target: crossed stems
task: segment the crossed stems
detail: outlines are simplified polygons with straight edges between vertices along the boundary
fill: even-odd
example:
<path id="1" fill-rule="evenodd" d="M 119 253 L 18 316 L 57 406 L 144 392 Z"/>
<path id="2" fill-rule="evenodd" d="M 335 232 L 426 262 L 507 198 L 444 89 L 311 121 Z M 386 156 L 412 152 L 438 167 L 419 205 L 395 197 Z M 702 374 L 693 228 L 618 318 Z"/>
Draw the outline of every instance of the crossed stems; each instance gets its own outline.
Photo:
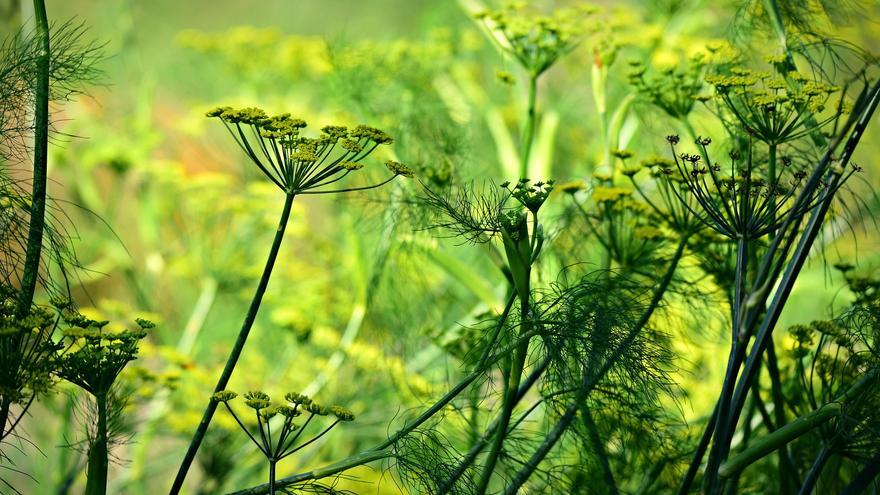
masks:
<path id="1" fill-rule="evenodd" d="M 678 494 L 688 493 L 710 442 L 714 436 L 713 448 L 716 452 L 706 467 L 704 485 L 710 494 L 722 492 L 717 471 L 730 450 L 733 434 L 746 400 L 747 394 L 754 384 L 764 351 L 770 347 L 773 330 L 829 209 L 835 193 L 847 176 L 840 167 L 832 167 L 831 163 L 839 146 L 846 141 L 836 161 L 843 167 L 848 164 L 880 100 L 880 81 L 864 88 L 856 102 L 856 109 L 832 141 L 794 202 L 789 212 L 779 220 L 779 226 L 761 261 L 750 288 L 743 296 L 739 307 L 734 309 L 734 314 L 742 313 L 734 330 L 741 341 L 734 354 L 725 379 L 726 387 L 707 425 Z M 792 213 L 813 211 L 805 226 L 801 228 L 805 215 Z M 730 399 L 725 411 L 721 411 L 722 400 L 729 395 Z M 774 286 L 778 286 L 769 305 L 765 307 Z M 755 341 L 747 351 L 746 344 L 753 336 Z M 824 188 L 826 193 L 817 192 L 818 188 Z"/>

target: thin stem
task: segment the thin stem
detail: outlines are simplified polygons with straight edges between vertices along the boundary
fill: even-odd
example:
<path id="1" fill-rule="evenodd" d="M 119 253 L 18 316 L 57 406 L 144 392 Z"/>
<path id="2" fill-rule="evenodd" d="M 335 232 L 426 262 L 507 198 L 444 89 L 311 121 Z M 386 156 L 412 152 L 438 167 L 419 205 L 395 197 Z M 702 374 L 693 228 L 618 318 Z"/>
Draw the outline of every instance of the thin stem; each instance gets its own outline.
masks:
<path id="1" fill-rule="evenodd" d="M 215 393 L 225 390 L 246 342 L 247 338 L 255 320 L 272 273 L 290 215 L 295 194 L 286 194 L 283 208 L 276 233 L 260 280 L 235 343 L 229 355 L 225 366 L 214 389 Z M 196 430 L 170 490 L 170 495 L 175 495 L 180 492 L 189 469 L 207 432 L 208 427 L 216 410 L 218 403 L 210 398 L 201 420 Z"/>
<path id="2" fill-rule="evenodd" d="M 36 78 L 34 118 L 34 158 L 30 217 L 25 259 L 16 313 L 20 318 L 25 316 L 31 307 L 39 275 L 45 222 L 49 117 L 48 113 L 50 68 L 50 34 L 45 4 L 44 0 L 33 0 L 36 25 L 36 40 L 39 46 L 35 62 Z"/>
<path id="3" fill-rule="evenodd" d="M 440 483 L 437 491 L 437 495 L 444 495 L 449 492 L 456 482 L 465 472 L 469 466 L 473 463 L 497 430 L 500 423 L 500 417 L 494 420 L 486 429 L 482 435 L 473 443 L 471 448 L 464 458 L 450 475 Z M 550 362 L 549 357 L 545 357 L 540 364 L 535 367 L 522 383 L 518 391 L 517 402 L 522 400 L 526 393 L 537 381 L 546 369 Z M 522 419 L 511 427 L 514 428 L 525 418 L 525 414 Z"/>
<path id="4" fill-rule="evenodd" d="M 499 424 L 478 484 L 476 494 L 481 495 L 486 492 L 503 445 L 508 433 L 508 426 L 515 406 L 518 402 L 518 392 L 523 370 L 528 353 L 529 340 L 525 339 L 517 348 L 505 378 L 505 390 Z M 528 333 L 529 303 L 529 289 L 527 285 L 520 295 L 520 304 L 521 322 L 523 333 Z M 526 284 L 530 283 L 526 274 Z"/>
<path id="5" fill-rule="evenodd" d="M 677 492 L 677 495 L 685 495 L 689 492 L 699 470 L 702 460 L 711 441 L 718 415 L 719 407 L 717 401 L 713 411 L 707 422 L 706 427 L 695 452 L 685 476 Z"/>
<path id="6" fill-rule="evenodd" d="M 528 103 L 526 120 L 523 133 L 522 144 L 520 170 L 520 178 L 528 177 L 530 154 L 534 138 L 536 121 L 536 113 L 537 83 L 538 75 L 530 74 L 528 90 Z"/>
<path id="7" fill-rule="evenodd" d="M 831 452 L 828 446 L 823 446 L 816 458 L 802 485 L 798 495 L 808 495 L 812 494 L 824 466 L 830 456 Z"/>

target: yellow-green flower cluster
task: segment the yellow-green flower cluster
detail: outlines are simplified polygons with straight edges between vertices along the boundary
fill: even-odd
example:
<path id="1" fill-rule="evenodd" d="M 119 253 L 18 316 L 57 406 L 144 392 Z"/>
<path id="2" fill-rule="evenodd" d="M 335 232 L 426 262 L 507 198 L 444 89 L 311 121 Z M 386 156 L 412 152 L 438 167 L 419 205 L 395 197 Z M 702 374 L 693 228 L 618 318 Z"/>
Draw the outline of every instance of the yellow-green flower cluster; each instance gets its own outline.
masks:
<path id="1" fill-rule="evenodd" d="M 581 24 L 585 15 L 593 13 L 591 8 L 561 9 L 548 16 L 539 15 L 526 11 L 524 2 L 510 2 L 500 9 L 476 13 L 476 17 L 484 22 L 494 38 L 504 50 L 511 54 L 530 75 L 536 77 L 547 70 L 560 58 L 568 53 L 578 44 L 584 31 Z"/>
<path id="2" fill-rule="evenodd" d="M 689 59 L 687 63 L 679 67 L 668 67 L 652 71 L 640 61 L 635 60 L 630 62 L 629 82 L 640 96 L 662 110 L 670 116 L 677 119 L 683 119 L 691 112 L 696 102 L 702 100 L 703 76 L 706 65 L 706 57 L 702 54 L 697 54 Z"/>
<path id="3" fill-rule="evenodd" d="M 829 102 L 831 95 L 839 91 L 838 87 L 811 79 L 801 73 L 793 72 L 774 75 L 769 72 L 740 68 L 732 68 L 729 73 L 707 76 L 706 81 L 715 87 L 716 95 L 741 124 L 751 131 L 760 140 L 770 145 L 778 145 L 795 140 L 831 121 L 833 117 L 821 117 Z"/>
<path id="4" fill-rule="evenodd" d="M 286 403 L 273 406 L 270 395 L 260 391 L 251 391 L 244 395 L 246 405 L 254 411 L 255 423 L 258 431 L 251 432 L 255 425 L 246 426 L 229 403 L 237 397 L 236 393 L 224 390 L 213 394 L 213 400 L 223 404 L 239 425 L 268 460 L 275 462 L 290 455 L 313 442 L 328 432 L 339 423 L 352 421 L 356 418 L 351 411 L 341 406 L 325 407 L 316 403 L 308 396 L 298 393 L 287 393 L 284 397 Z M 317 417 L 332 415 L 337 419 L 307 442 L 297 443 L 305 428 Z M 282 420 L 281 427 L 270 427 L 270 420 L 279 415 Z M 302 425 L 294 423 L 294 419 L 303 415 L 308 412 L 308 417 Z"/>
<path id="5" fill-rule="evenodd" d="M 97 396 L 107 394 L 116 379 L 128 363 L 137 358 L 140 341 L 147 336 L 146 329 L 156 326 L 151 322 L 143 319 L 137 319 L 138 328 L 115 331 L 105 329 L 109 322 L 92 320 L 74 311 L 68 311 L 64 316 L 64 320 L 71 326 L 63 331 L 64 336 L 67 341 L 67 351 L 62 354 L 59 360 L 58 375 L 68 381 Z"/>
<path id="6" fill-rule="evenodd" d="M 515 199 L 531 212 L 537 213 L 554 189 L 554 185 L 555 181 L 551 179 L 545 182 L 541 181 L 536 182 L 530 185 L 530 179 L 522 178 L 511 189 L 509 182 L 502 183 L 500 187 L 510 190 L 511 196 Z"/>
<path id="7" fill-rule="evenodd" d="M 47 392 L 53 384 L 52 375 L 56 366 L 55 354 L 58 347 L 50 339 L 56 322 L 55 314 L 45 308 L 33 306 L 24 317 L 17 314 L 17 303 L 18 291 L 0 283 L 0 371 L 0 400 L 5 406 L 26 403 L 33 397 Z M 0 438 L 9 431 L 2 431 Z M 9 425 L 0 425 L 4 428 Z"/>
<path id="8" fill-rule="evenodd" d="M 218 107 L 207 112 L 206 116 L 220 119 L 241 149 L 266 177 L 288 194 L 311 194 L 341 192 L 377 187 L 400 175 L 411 177 L 413 172 L 398 162 L 395 167 L 388 166 L 395 175 L 385 181 L 372 186 L 337 190 L 327 190 L 322 187 L 334 183 L 363 166 L 360 162 L 380 146 L 392 143 L 394 139 L 384 131 L 370 126 L 360 125 L 350 129 L 343 126 L 331 125 L 323 127 L 318 138 L 301 137 L 301 130 L 308 126 L 306 122 L 287 113 L 271 116 L 261 109 L 252 107 L 237 109 L 230 107 Z"/>

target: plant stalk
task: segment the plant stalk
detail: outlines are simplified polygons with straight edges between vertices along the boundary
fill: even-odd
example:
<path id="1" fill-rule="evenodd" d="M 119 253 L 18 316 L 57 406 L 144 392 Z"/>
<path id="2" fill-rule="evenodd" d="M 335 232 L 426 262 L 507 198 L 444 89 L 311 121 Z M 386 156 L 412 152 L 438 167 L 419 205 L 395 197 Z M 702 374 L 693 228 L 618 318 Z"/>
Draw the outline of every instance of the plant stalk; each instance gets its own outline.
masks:
<path id="1" fill-rule="evenodd" d="M 228 357 L 224 368 L 214 389 L 214 393 L 225 390 L 246 342 L 247 338 L 255 320 L 272 273 L 290 215 L 295 195 L 288 193 L 285 197 L 284 205 L 277 229 L 262 275 L 235 343 Z M 187 474 L 206 434 L 209 425 L 217 408 L 218 403 L 210 398 L 201 420 L 194 434 L 169 493 L 175 495 L 180 492 Z"/>
<path id="2" fill-rule="evenodd" d="M 107 418 L 107 393 L 100 393 L 95 395 L 97 410 L 97 421 L 95 438 L 89 448 L 88 454 L 87 480 L 84 495 L 102 495 L 106 494 L 107 485 L 108 463 L 108 441 Z"/>
<path id="3" fill-rule="evenodd" d="M 520 167 L 520 178 L 528 178 L 530 155 L 535 133 L 536 121 L 537 75 L 530 74 L 529 78 L 527 115 L 522 140 L 523 146 Z"/>
<path id="4" fill-rule="evenodd" d="M 33 0 L 36 25 L 35 35 L 39 48 L 35 62 L 36 74 L 34 121 L 34 157 L 30 217 L 27 243 L 19 297 L 17 302 L 16 313 L 19 317 L 24 317 L 30 310 L 39 277 L 45 221 L 47 178 L 49 116 L 48 112 L 50 68 L 50 35 L 47 14 L 44 0 Z"/>

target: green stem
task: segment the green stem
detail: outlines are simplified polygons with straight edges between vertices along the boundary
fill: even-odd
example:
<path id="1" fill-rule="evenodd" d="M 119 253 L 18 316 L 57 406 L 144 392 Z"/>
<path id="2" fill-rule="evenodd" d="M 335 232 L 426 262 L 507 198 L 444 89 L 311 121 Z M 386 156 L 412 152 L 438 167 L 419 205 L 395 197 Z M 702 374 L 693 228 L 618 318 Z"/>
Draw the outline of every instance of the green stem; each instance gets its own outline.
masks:
<path id="1" fill-rule="evenodd" d="M 17 316 L 22 317 L 30 310 L 39 276 L 45 221 L 49 118 L 48 114 L 50 57 L 50 34 L 45 4 L 43 0 L 34 0 L 34 14 L 36 22 L 36 40 L 39 46 L 35 63 L 36 75 L 34 121 L 34 155 L 31 206 L 28 237 L 20 291 L 16 309 Z"/>
<path id="2" fill-rule="evenodd" d="M 798 495 L 808 495 L 812 494 L 822 470 L 831 454 L 831 450 L 827 446 L 823 446 L 816 458 L 801 487 Z"/>
<path id="3" fill-rule="evenodd" d="M 269 495 L 275 495 L 275 491 L 276 489 L 275 485 L 276 469 L 276 465 L 277 461 L 273 459 L 270 459 L 269 464 Z"/>
<path id="4" fill-rule="evenodd" d="M 520 170 L 520 178 L 528 177 L 529 169 L 529 162 L 530 154 L 535 134 L 536 118 L 537 82 L 538 75 L 530 75 L 529 79 L 527 116 L 523 133 L 522 144 Z"/>
<path id="5" fill-rule="evenodd" d="M 747 467 L 756 461 L 777 450 L 822 424 L 836 415 L 840 413 L 841 407 L 838 403 L 831 403 L 800 417 L 769 434 L 753 442 L 749 448 L 731 458 L 720 466 L 718 473 L 720 477 L 729 478 Z"/>
<path id="6" fill-rule="evenodd" d="M 87 481 L 84 495 L 106 495 L 108 464 L 108 442 L 107 419 L 107 397 L 106 393 L 102 393 L 95 396 L 97 407 L 97 423 L 96 434 L 89 448 L 88 453 Z"/>
<path id="7" fill-rule="evenodd" d="M 833 402 L 826 404 L 815 410 L 803 415 L 753 443 L 749 448 L 725 462 L 719 469 L 719 475 L 723 477 L 729 477 L 770 453 L 784 446 L 827 421 L 841 412 L 843 404 L 851 400 L 876 384 L 878 373 L 876 370 L 867 373 Z"/>
<path id="8" fill-rule="evenodd" d="M 743 350 L 746 344 L 745 340 L 741 341 L 740 336 L 746 291 L 745 286 L 747 277 L 749 242 L 746 238 L 740 237 L 737 241 L 737 255 L 735 271 L 734 300 L 732 311 L 732 319 L 731 346 L 726 370 L 721 392 L 718 401 L 718 419 L 714 425 L 714 441 L 710 450 L 703 485 L 706 493 L 714 493 L 720 490 L 720 484 L 717 477 L 718 467 L 726 457 L 729 449 L 720 439 L 727 438 L 729 432 L 737 426 L 727 421 L 737 378 L 744 354 Z"/>
<path id="9" fill-rule="evenodd" d="M 767 354 L 767 364 L 766 368 L 771 381 L 771 389 L 772 399 L 774 406 L 774 424 L 779 426 L 787 423 L 785 412 L 785 403 L 782 388 L 782 384 L 775 347 L 772 338 L 768 345 Z M 787 445 L 783 445 L 779 450 L 779 455 L 778 466 L 780 481 L 783 493 L 793 493 L 798 485 L 800 484 L 797 478 L 799 477 L 793 462 Z"/>
<path id="10" fill-rule="evenodd" d="M 496 430 L 494 440 L 490 448 L 477 489 L 476 493 L 481 495 L 486 492 L 503 445 L 508 433 L 508 428 L 514 407 L 518 401 L 517 394 L 528 350 L 528 341 L 521 344 L 517 349 L 508 373 L 499 424 Z"/>
<path id="11" fill-rule="evenodd" d="M 245 344 L 250 331 L 254 323 L 272 273 L 290 215 L 295 194 L 286 194 L 284 205 L 277 229 L 262 275 L 235 343 L 228 357 L 222 373 L 214 389 L 214 393 L 225 390 Z M 216 410 L 218 403 L 210 398 L 206 409 L 193 437 L 169 493 L 175 495 L 180 492 L 189 469 L 207 432 L 208 427 Z"/>
<path id="12" fill-rule="evenodd" d="M 320 479 L 340 473 L 352 468 L 372 462 L 394 456 L 394 453 L 389 450 L 381 449 L 383 450 L 371 450 L 348 458 L 342 461 L 314 470 L 302 473 L 292 476 L 276 480 L 276 489 L 292 485 L 306 481 Z M 268 493 L 269 487 L 267 483 L 246 489 L 233 492 L 227 495 L 263 495 Z"/>

